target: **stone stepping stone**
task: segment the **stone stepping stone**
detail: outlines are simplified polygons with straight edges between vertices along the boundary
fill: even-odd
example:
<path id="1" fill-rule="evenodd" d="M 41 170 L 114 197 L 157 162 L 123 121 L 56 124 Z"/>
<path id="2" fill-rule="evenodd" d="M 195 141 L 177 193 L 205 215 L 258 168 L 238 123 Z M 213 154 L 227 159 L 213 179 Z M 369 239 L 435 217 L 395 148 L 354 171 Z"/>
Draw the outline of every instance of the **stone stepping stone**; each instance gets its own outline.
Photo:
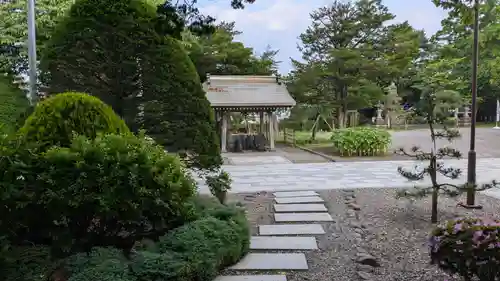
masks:
<path id="1" fill-rule="evenodd" d="M 292 192 L 275 192 L 274 195 L 276 197 L 298 197 L 315 196 L 319 196 L 319 194 L 313 191 L 294 191 Z"/>
<path id="2" fill-rule="evenodd" d="M 286 237 L 256 236 L 252 236 L 250 242 L 250 249 L 255 250 L 313 250 L 318 249 L 315 237 Z"/>
<path id="3" fill-rule="evenodd" d="M 333 221 L 333 219 L 329 213 L 282 213 L 278 214 L 274 214 L 275 220 L 277 222 L 315 222 L 322 221 L 329 222 Z"/>
<path id="4" fill-rule="evenodd" d="M 231 266 L 230 269 L 237 270 L 307 270 L 308 266 L 306 258 L 303 253 L 251 253 L 246 255 L 242 260 L 235 265 Z"/>
<path id="5" fill-rule="evenodd" d="M 221 276 L 217 277 L 214 281 L 287 281 L 286 275 L 237 275 L 233 276 Z"/>
<path id="6" fill-rule="evenodd" d="M 280 197 L 273 199 L 279 204 L 283 204 L 302 203 L 321 203 L 325 201 L 320 197 L 318 196 L 311 196 L 309 197 Z"/>
<path id="7" fill-rule="evenodd" d="M 275 203 L 274 208 L 276 212 L 326 212 L 328 211 L 325 205 L 323 204 L 276 204 Z"/>
<path id="8" fill-rule="evenodd" d="M 262 235 L 316 235 L 325 234 L 325 230 L 323 228 L 320 224 L 283 224 L 279 225 L 259 225 L 259 234 Z"/>

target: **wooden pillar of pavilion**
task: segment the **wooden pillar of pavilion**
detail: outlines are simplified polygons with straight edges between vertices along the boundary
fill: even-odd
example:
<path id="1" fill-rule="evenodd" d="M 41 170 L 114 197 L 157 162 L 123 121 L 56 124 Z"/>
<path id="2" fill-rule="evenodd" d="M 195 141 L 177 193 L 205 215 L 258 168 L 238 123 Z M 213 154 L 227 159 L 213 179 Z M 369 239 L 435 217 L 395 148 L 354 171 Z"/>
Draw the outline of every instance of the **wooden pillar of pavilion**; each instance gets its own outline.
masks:
<path id="1" fill-rule="evenodd" d="M 225 153 L 226 151 L 227 153 L 227 145 L 228 117 L 228 112 L 222 110 L 221 115 L 221 152 Z"/>
<path id="2" fill-rule="evenodd" d="M 270 150 L 275 150 L 275 146 L 274 125 L 274 119 L 275 113 L 271 111 L 269 111 L 267 112 L 268 126 L 268 138 L 269 142 Z"/>

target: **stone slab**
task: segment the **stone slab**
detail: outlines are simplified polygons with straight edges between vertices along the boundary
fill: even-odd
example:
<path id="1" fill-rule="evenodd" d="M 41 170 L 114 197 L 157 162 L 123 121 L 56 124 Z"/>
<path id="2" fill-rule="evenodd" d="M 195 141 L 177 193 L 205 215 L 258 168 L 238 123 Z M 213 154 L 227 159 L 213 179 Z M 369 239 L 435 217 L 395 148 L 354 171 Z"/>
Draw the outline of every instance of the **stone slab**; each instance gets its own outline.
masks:
<path id="1" fill-rule="evenodd" d="M 221 276 L 217 277 L 214 281 L 287 281 L 286 275 L 237 275 L 233 276 Z"/>
<path id="2" fill-rule="evenodd" d="M 329 222 L 333 221 L 333 219 L 330 214 L 326 213 L 280 213 L 278 214 L 274 214 L 275 220 L 277 222 L 315 222 L 322 221 Z"/>
<path id="3" fill-rule="evenodd" d="M 250 249 L 255 250 L 313 250 L 318 249 L 317 243 L 315 237 L 283 237 L 261 236 L 252 236 L 250 242 Z"/>
<path id="4" fill-rule="evenodd" d="M 291 192 L 275 192 L 274 195 L 276 197 L 297 197 L 314 196 L 319 196 L 319 194 L 313 191 L 293 191 Z"/>
<path id="5" fill-rule="evenodd" d="M 325 230 L 323 228 L 320 224 L 284 224 L 280 225 L 259 225 L 259 235 L 316 235 L 325 234 Z"/>
<path id="6" fill-rule="evenodd" d="M 246 256 L 239 262 L 235 265 L 234 265 L 229 269 L 238 270 L 307 270 L 308 266 L 306 258 L 303 253 L 251 253 Z"/>
<path id="7" fill-rule="evenodd" d="M 326 212 L 328 211 L 325 205 L 323 204 L 276 204 L 275 203 L 274 208 L 276 212 Z"/>
<path id="8" fill-rule="evenodd" d="M 273 199 L 279 204 L 283 204 L 302 203 L 320 203 L 325 201 L 320 197 L 318 196 L 311 196 L 309 197 L 280 197 Z"/>

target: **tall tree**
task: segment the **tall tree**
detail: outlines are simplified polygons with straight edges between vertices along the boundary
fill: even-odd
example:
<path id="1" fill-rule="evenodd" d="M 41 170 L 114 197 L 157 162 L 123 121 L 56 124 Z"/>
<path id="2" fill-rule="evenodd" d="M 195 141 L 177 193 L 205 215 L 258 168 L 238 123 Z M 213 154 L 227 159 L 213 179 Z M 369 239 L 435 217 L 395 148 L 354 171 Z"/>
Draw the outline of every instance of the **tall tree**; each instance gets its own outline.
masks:
<path id="1" fill-rule="evenodd" d="M 203 34 L 198 36 L 188 31 L 183 33 L 183 38 L 185 42 L 185 46 L 190 56 L 196 67 L 201 80 L 205 81 L 207 73 L 214 74 L 235 74 L 258 75 L 268 75 L 276 72 L 277 64 L 275 57 L 278 51 L 268 47 L 260 56 L 256 56 L 253 49 L 245 46 L 243 43 L 236 41 L 235 37 L 242 33 L 235 29 L 235 22 L 222 22 L 217 25 L 213 34 Z"/>
<path id="2" fill-rule="evenodd" d="M 18 73 L 24 71 L 27 67 L 27 50 L 26 46 L 27 38 L 27 0 L 7 0 L 0 3 L 0 73 Z M 75 0 L 38 0 L 36 3 L 36 27 L 38 52 L 42 49 L 45 43 L 49 38 L 60 17 L 64 15 Z"/>
<path id="3" fill-rule="evenodd" d="M 335 94 L 337 117 L 336 127 L 341 127 L 345 125 L 345 115 L 348 109 L 348 99 L 356 94 L 367 91 L 356 91 L 356 89 L 375 89 L 374 84 L 382 79 L 380 70 L 386 62 L 380 56 L 380 50 L 387 28 L 384 23 L 395 18 L 381 2 L 381 0 L 362 0 L 354 2 L 347 2 L 336 0 L 331 5 L 319 9 L 311 14 L 312 24 L 305 32 L 300 35 L 303 58 L 307 63 L 321 64 L 323 70 L 322 83 L 329 84 L 331 89 L 328 94 Z M 370 99 L 355 99 L 359 101 L 365 101 L 372 102 L 379 99 L 383 93 L 380 88 Z"/>

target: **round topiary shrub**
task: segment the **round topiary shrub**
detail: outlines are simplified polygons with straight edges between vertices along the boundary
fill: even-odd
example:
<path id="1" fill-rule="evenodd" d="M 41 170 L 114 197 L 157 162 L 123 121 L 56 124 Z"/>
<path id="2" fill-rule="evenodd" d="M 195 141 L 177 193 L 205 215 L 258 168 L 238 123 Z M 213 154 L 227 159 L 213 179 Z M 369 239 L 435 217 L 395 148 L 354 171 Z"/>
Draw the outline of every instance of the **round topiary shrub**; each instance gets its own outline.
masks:
<path id="1" fill-rule="evenodd" d="M 332 134 L 331 139 L 336 150 L 342 156 L 372 156 L 386 153 L 388 148 L 391 143 L 391 134 L 385 130 L 377 129 L 375 128 L 361 127 L 359 128 L 348 128 L 335 130 Z"/>
<path id="2" fill-rule="evenodd" d="M 141 59 L 143 84 L 144 113 L 141 123 L 141 127 L 160 144 L 165 146 L 169 152 L 186 152 L 187 162 L 192 167 L 209 169 L 216 168 L 222 164 L 218 139 L 213 111 L 200 82 L 196 69 L 183 47 L 176 39 L 168 37 L 159 37 L 144 54 L 145 58 Z"/>
<path id="3" fill-rule="evenodd" d="M 500 220 L 487 218 L 463 218 L 450 221 L 438 227 L 432 231 L 429 242 L 431 259 L 432 263 L 437 264 L 440 268 L 453 274 L 458 274 L 466 280 L 473 280 L 474 277 L 481 281 L 486 281 L 499 280 L 500 276 L 500 269 L 497 264 L 500 260 Z"/>
<path id="4" fill-rule="evenodd" d="M 190 201 L 196 192 L 196 185 L 179 158 L 175 155 L 165 153 L 162 147 L 150 144 L 143 136 L 107 134 L 91 139 L 82 136 L 75 138 L 70 147 L 54 147 L 43 153 L 20 158 L 15 161 L 1 161 L 1 166 L 4 180 L 0 182 L 0 204 L 2 212 L 1 230 L 8 235 L 8 241 L 15 245 L 30 243 L 50 245 L 54 254 L 63 256 L 70 253 L 87 251 L 94 246 L 113 246 L 126 251 L 130 250 L 136 241 L 148 237 L 154 239 L 196 217 Z"/>
<path id="5" fill-rule="evenodd" d="M 97 98 L 86 94 L 78 93 L 65 93 L 50 97 L 40 103 L 35 107 L 34 111 L 26 120 L 24 124 L 20 129 L 20 133 L 30 142 L 35 142 L 44 147 L 57 146 L 61 146 L 66 147 L 70 145 L 74 135 L 82 135 L 90 138 L 94 138 L 100 133 L 107 133 L 126 134 L 130 132 L 123 120 L 113 112 L 112 108 L 101 101 Z"/>

